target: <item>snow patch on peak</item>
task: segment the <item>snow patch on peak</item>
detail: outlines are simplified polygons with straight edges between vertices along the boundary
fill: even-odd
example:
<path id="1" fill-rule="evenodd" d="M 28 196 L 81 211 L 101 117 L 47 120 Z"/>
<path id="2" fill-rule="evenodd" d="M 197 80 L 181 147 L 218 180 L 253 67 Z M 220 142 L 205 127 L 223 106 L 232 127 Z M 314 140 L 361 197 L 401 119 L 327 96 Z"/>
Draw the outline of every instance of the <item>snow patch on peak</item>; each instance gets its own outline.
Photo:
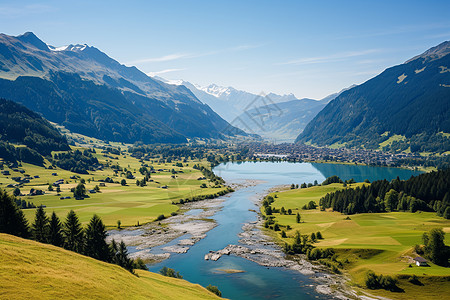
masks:
<path id="1" fill-rule="evenodd" d="M 55 47 L 51 45 L 47 45 L 50 50 L 53 51 L 65 51 L 68 47 L 68 45 L 59 47 Z"/>
<path id="2" fill-rule="evenodd" d="M 215 84 L 211 84 L 211 85 L 204 87 L 197 85 L 195 85 L 197 89 L 201 90 L 217 98 L 230 95 L 231 93 L 234 89 L 231 87 L 225 87 L 219 86 Z"/>
<path id="3" fill-rule="evenodd" d="M 82 44 L 77 44 L 75 45 L 72 44 L 68 45 L 59 47 L 55 47 L 50 45 L 47 45 L 50 50 L 53 51 L 67 51 L 80 52 L 84 50 L 89 46 L 86 44 L 80 45 Z"/>
<path id="4" fill-rule="evenodd" d="M 72 45 L 73 44 L 69 45 L 67 49 L 65 50 L 70 51 L 79 52 L 84 50 L 88 47 L 87 44 L 83 44 L 83 45 L 80 44 Z"/>

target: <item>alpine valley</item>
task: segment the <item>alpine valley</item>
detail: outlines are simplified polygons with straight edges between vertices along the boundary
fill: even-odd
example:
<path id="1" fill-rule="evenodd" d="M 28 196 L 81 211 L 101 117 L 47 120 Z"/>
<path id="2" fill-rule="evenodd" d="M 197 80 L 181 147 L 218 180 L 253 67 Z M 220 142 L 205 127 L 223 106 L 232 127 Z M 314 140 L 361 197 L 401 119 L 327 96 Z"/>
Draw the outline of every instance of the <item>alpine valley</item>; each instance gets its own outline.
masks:
<path id="1" fill-rule="evenodd" d="M 250 3 L 246 1 L 211 1 L 200 5 L 194 1 L 108 1 L 107 7 L 94 1 L 39 1 L 45 4 L 0 4 L 0 24 L 12 35 L 0 34 L 0 299 L 219 299 L 355 299 L 368 300 L 385 299 L 446 299 L 450 293 L 450 49 L 448 38 L 448 3 L 417 10 L 418 2 L 409 5 L 378 3 L 302 3 L 294 1 Z M 46 42 L 61 44 L 80 39 L 123 54 L 118 61 L 89 44 L 50 45 Z M 45 43 L 32 32 L 16 35 L 30 28 L 46 39 Z M 119 60 L 135 62 L 136 66 L 123 65 Z M 168 80 L 155 74 L 188 80 Z"/>
<path id="2" fill-rule="evenodd" d="M 105 140 L 133 143 L 140 140 L 145 143 L 166 142 L 177 143 L 186 142 L 188 138 L 218 138 L 228 135 L 247 135 L 242 131 L 232 127 L 209 107 L 198 100 L 186 87 L 170 85 L 151 78 L 134 67 L 125 67 L 96 48 L 86 45 L 71 45 L 57 48 L 46 44 L 30 31 L 17 37 L 0 34 L 0 97 L 15 101 L 42 115 L 50 121 L 63 125 L 71 131 Z"/>

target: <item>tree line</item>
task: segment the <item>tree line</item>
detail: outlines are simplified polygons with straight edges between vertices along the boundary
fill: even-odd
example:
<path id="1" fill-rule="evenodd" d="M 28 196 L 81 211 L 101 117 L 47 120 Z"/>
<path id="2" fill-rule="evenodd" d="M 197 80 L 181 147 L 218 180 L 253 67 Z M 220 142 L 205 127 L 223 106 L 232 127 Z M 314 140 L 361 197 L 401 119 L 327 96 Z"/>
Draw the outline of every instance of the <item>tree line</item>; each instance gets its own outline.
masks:
<path id="1" fill-rule="evenodd" d="M 0 190 L 0 232 L 9 234 L 28 239 L 32 239 L 42 243 L 46 243 L 85 255 L 103 261 L 116 264 L 133 273 L 136 268 L 146 269 L 145 265 L 140 259 L 134 261 L 128 257 L 128 252 L 125 244 L 122 240 L 119 244 L 113 240 L 109 245 L 106 241 L 106 228 L 103 222 L 99 216 L 94 214 L 85 229 L 75 212 L 71 210 L 62 222 L 53 211 L 50 218 L 46 214 L 43 206 L 39 206 L 36 211 L 34 221 L 30 226 L 22 211 L 15 203 L 15 197 L 8 195 L 5 190 Z"/>
<path id="2" fill-rule="evenodd" d="M 93 150 L 87 149 L 82 152 L 80 150 L 70 151 L 63 153 L 55 154 L 51 162 L 55 165 L 61 168 L 75 173 L 82 174 L 88 174 L 88 170 L 94 170 L 101 165 L 96 157 L 91 154 L 96 152 Z"/>
<path id="3" fill-rule="evenodd" d="M 450 220 L 450 169 L 446 169 L 424 174 L 405 180 L 400 180 L 398 177 L 392 181 L 382 180 L 374 181 L 368 186 L 344 189 L 330 193 L 321 198 L 319 203 L 322 209 L 331 208 L 336 211 L 346 214 L 387 212 L 394 211 L 408 211 L 412 212 L 421 211 L 435 211 L 440 216 Z"/>

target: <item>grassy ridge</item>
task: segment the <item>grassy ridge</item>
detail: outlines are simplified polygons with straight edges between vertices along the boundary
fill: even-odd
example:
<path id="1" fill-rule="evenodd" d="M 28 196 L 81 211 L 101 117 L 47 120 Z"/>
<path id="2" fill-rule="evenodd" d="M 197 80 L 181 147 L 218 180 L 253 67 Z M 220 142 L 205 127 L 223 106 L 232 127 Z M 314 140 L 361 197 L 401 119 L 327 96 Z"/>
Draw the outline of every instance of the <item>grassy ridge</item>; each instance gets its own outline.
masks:
<path id="1" fill-rule="evenodd" d="M 106 263 L 60 248 L 0 233 L 0 299 L 7 299 L 155 299 L 217 299 L 217 297 L 202 287 L 183 280 L 167 277 L 146 271 L 137 270 L 138 277 L 116 265 Z"/>
<path id="2" fill-rule="evenodd" d="M 416 256 L 413 252 L 413 245 L 422 243 L 421 237 L 424 232 L 434 228 L 443 228 L 447 235 L 446 244 L 450 246 L 450 221 L 437 216 L 432 212 L 419 212 L 415 213 L 403 212 L 380 213 L 374 214 L 357 214 L 349 216 L 350 220 L 346 220 L 347 216 L 338 212 L 314 210 L 302 210 L 301 207 L 311 201 L 319 203 L 319 199 L 327 193 L 343 188 L 342 184 L 336 184 L 291 190 L 270 194 L 278 196 L 272 206 L 279 209 L 283 206 L 287 210 L 292 209 L 293 215 L 282 215 L 274 212 L 275 220 L 287 234 L 287 238 L 281 238 L 281 234 L 270 231 L 278 241 L 291 243 L 296 230 L 298 230 L 303 234 L 309 234 L 320 231 L 324 238 L 314 245 L 321 248 L 334 248 L 341 261 L 348 260 L 344 270 L 352 277 L 354 283 L 362 285 L 364 276 L 367 270 L 371 269 L 377 273 L 395 275 L 413 275 L 421 276 L 428 285 L 420 286 L 421 295 L 443 295 L 443 291 L 450 293 L 450 286 L 447 281 L 450 277 L 450 268 L 445 268 L 430 263 L 431 267 L 416 267 L 410 259 Z M 405 280 L 400 280 L 400 285 L 407 293 L 400 296 L 411 295 L 420 291 L 418 287 Z M 394 299 L 398 294 L 383 291 L 379 293 Z M 296 223 L 296 212 L 301 214 L 301 223 Z M 292 229 L 285 231 L 288 224 Z M 351 186 L 362 185 L 363 184 L 359 183 Z M 437 291 L 433 290 L 438 287 Z"/>

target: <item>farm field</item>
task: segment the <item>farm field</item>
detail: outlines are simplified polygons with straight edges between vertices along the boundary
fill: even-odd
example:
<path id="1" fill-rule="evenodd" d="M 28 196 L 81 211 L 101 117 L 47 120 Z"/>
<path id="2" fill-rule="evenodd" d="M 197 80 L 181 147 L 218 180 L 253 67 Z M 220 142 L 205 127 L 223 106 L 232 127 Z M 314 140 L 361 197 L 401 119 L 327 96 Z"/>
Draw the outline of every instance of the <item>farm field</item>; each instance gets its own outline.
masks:
<path id="1" fill-rule="evenodd" d="M 94 213 L 101 217 L 108 228 L 116 227 L 119 219 L 123 227 L 151 222 L 161 215 L 169 216 L 180 209 L 177 205 L 173 205 L 172 201 L 200 195 L 214 194 L 226 188 L 222 186 L 219 188 L 215 187 L 207 180 L 197 180 L 204 175 L 198 170 L 191 168 L 195 164 L 205 165 L 206 161 L 188 161 L 183 163 L 183 167 L 176 166 L 177 162 L 161 163 L 157 160 L 144 162 L 154 167 L 155 173 L 150 174 L 152 182 L 147 182 L 147 186 L 141 187 L 136 185 L 136 180 L 141 180 L 145 177 L 138 171 L 142 164 L 139 160 L 128 155 L 117 155 L 109 154 L 105 158 L 100 149 L 96 149 L 94 156 L 103 164 L 109 163 L 113 165 L 118 165 L 132 172 L 134 179 L 125 179 L 125 175 L 120 172 L 115 174 L 113 168 L 104 168 L 103 170 L 91 171 L 87 174 L 78 174 L 58 168 L 49 169 L 29 164 L 23 164 L 17 169 L 24 170 L 23 174 L 14 171 L 5 166 L 4 170 L 9 170 L 11 175 L 0 175 L 0 187 L 5 188 L 11 193 L 15 188 L 6 188 L 7 185 L 16 183 L 10 177 L 29 175 L 34 178 L 20 188 L 22 194 L 19 198 L 38 206 L 43 204 L 48 215 L 54 210 L 62 220 L 71 209 L 76 212 L 82 223 L 87 223 Z M 76 200 L 71 191 L 84 178 L 88 197 L 82 200 Z M 49 185 L 61 179 L 65 182 L 60 185 L 60 192 L 56 193 L 56 187 L 51 191 L 47 190 Z M 32 188 L 45 191 L 45 195 L 30 196 L 26 195 Z M 128 183 L 123 187 L 120 183 L 104 183 L 99 181 L 104 179 L 109 176 L 114 182 L 120 182 L 123 178 Z M 31 223 L 34 217 L 35 209 L 24 209 L 24 213 Z M 97 185 L 101 191 L 97 193 L 90 193 Z M 204 182 L 207 188 L 199 188 Z M 176 174 L 172 174 L 172 170 L 176 170 Z M 72 147 L 76 150 L 83 148 Z M 80 177 L 74 179 L 74 175 Z M 62 197 L 71 199 L 59 199 Z"/>
<path id="2" fill-rule="evenodd" d="M 116 265 L 105 263 L 58 247 L 20 238 L 5 234 L 0 234 L 0 281 L 2 285 L 0 292 L 1 299 L 110 299 L 219 299 L 215 295 L 198 285 L 179 279 L 168 277 L 142 270 L 136 270 L 137 276 Z"/>
<path id="3" fill-rule="evenodd" d="M 433 212 L 399 212 L 364 214 L 358 214 L 347 216 L 338 212 L 328 211 L 322 211 L 318 209 L 306 210 L 300 209 L 310 201 L 314 201 L 318 204 L 321 197 L 327 193 L 343 188 L 342 184 L 336 183 L 324 186 L 314 186 L 309 188 L 289 190 L 270 194 L 275 200 L 271 207 L 278 209 L 283 208 L 292 210 L 292 215 L 273 214 L 281 229 L 286 231 L 287 238 L 282 238 L 279 233 L 269 231 L 280 243 L 291 242 L 294 235 L 297 230 L 304 234 L 316 233 L 320 231 L 324 239 L 313 245 L 320 248 L 334 248 L 341 261 L 348 260 L 345 268 L 355 284 L 362 285 L 365 274 L 369 269 L 378 274 L 400 275 L 400 278 L 406 278 L 410 275 L 415 275 L 430 283 L 429 287 L 421 287 L 423 291 L 432 292 L 433 284 L 442 280 L 446 281 L 450 279 L 450 268 L 441 267 L 429 262 L 430 267 L 419 267 L 414 264 L 413 258 L 418 255 L 412 252 L 414 245 L 422 243 L 422 234 L 433 228 L 442 228 L 447 235 L 445 242 L 450 246 L 450 221 L 440 217 Z M 408 284 L 407 280 L 401 280 L 399 285 L 402 289 L 418 292 L 418 287 L 412 284 Z M 395 298 L 395 293 L 378 290 L 386 296 Z M 298 211 L 301 216 L 301 223 L 296 223 L 296 215 Z M 450 288 L 448 283 L 445 289 L 450 294 Z M 442 285 L 437 295 L 442 295 Z M 290 231 L 285 229 L 287 225 L 291 227 Z M 362 183 L 352 184 L 353 187 Z"/>

